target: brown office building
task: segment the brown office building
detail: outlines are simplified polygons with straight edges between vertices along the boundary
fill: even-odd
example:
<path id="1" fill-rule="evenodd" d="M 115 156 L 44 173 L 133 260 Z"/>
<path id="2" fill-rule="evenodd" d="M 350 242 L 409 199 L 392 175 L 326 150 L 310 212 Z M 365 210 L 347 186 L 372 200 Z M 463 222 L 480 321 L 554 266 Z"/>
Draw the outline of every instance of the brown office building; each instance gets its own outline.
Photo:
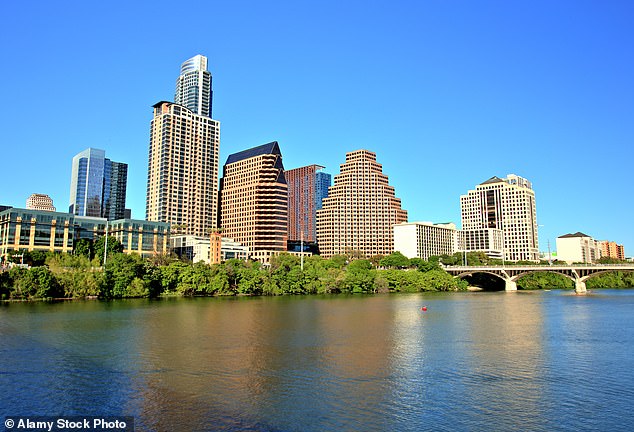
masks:
<path id="1" fill-rule="evenodd" d="M 219 148 L 220 123 L 208 117 L 196 114 L 184 106 L 165 101 L 154 104 L 154 116 L 151 123 L 151 138 L 149 150 L 146 214 L 147 220 L 152 221 L 166 222 L 183 234 L 202 236 L 209 234 L 209 230 L 217 225 L 217 215 Z"/>
<path id="2" fill-rule="evenodd" d="M 298 242 L 302 240 L 308 243 L 312 243 L 316 242 L 316 210 L 321 209 L 323 198 L 328 197 L 328 188 L 331 183 L 331 175 L 320 171 L 324 167 L 317 165 L 310 165 L 285 171 L 285 175 L 288 185 L 288 198 L 289 202 L 288 207 L 289 211 L 288 216 L 289 220 L 288 231 L 289 241 Z"/>
<path id="3" fill-rule="evenodd" d="M 271 255 L 286 251 L 288 235 L 288 189 L 278 143 L 276 141 L 230 155 L 224 165 L 220 196 L 221 204 L 221 224 L 223 237 L 230 238 L 247 247 L 252 258 L 267 262 Z"/>
<path id="4" fill-rule="evenodd" d="M 359 251 L 369 257 L 376 255 L 387 255 L 394 252 L 394 239 L 393 226 L 407 221 L 407 211 L 402 209 L 400 199 L 395 197 L 395 188 L 389 185 L 387 176 L 382 173 L 382 165 L 376 162 L 376 154 L 366 150 L 358 150 L 346 154 L 346 162 L 340 166 L 340 173 L 334 177 L 334 185 L 330 187 L 328 197 L 323 200 L 323 208 L 317 211 L 317 239 L 321 255 L 325 257 Z"/>

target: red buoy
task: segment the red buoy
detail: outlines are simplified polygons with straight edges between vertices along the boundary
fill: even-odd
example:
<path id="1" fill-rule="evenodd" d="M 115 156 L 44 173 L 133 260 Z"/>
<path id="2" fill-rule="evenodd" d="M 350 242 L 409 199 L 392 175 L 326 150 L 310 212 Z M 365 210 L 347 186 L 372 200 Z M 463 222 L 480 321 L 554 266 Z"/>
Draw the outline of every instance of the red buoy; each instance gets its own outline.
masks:
<path id="1" fill-rule="evenodd" d="M 421 307 L 422 312 L 423 311 L 427 311 L 427 307 L 426 306 L 422 306 L 424 307 Z"/>

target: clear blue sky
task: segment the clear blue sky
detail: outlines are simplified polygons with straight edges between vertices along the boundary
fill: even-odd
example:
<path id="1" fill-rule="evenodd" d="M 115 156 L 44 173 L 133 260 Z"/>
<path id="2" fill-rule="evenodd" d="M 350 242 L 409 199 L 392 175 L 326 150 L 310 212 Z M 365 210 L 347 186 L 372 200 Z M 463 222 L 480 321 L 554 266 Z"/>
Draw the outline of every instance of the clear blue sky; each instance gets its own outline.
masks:
<path id="1" fill-rule="evenodd" d="M 213 79 L 214 117 L 221 122 L 221 165 L 231 153 L 274 140 L 279 141 L 287 169 L 317 162 L 336 175 L 347 151 L 365 148 L 375 152 L 412 221 L 460 222 L 459 196 L 488 178 L 512 173 L 531 179 L 536 193 L 540 251 L 564 233 L 582 231 L 598 239 L 609 239 L 624 244 L 627 256 L 634 255 L 632 168 L 634 156 L 634 2 L 629 0 L 433 1 L 336 1 L 119 2 L 64 1 L 2 2 L 0 34 L 2 102 L 0 106 L 2 174 L 0 204 L 23 207 L 31 192 L 50 194 L 59 210 L 67 211 L 72 156 L 87 147 L 103 148 L 110 159 L 129 164 L 127 203 L 136 218 L 144 218 L 147 162 L 151 105 L 160 100 L 172 100 L 181 62 L 196 54 L 207 55 Z"/>

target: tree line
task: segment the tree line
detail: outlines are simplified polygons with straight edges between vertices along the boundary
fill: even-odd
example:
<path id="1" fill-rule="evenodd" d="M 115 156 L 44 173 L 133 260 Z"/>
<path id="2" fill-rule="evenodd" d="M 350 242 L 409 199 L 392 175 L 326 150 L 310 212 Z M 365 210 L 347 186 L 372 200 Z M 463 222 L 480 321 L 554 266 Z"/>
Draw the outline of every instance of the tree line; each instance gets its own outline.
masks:
<path id="1" fill-rule="evenodd" d="M 265 266 L 256 261 L 229 260 L 219 264 L 192 263 L 183 261 L 173 256 L 160 255 L 145 259 L 135 254 L 123 254 L 121 244 L 115 238 L 109 237 L 107 258 L 104 266 L 104 243 L 102 238 L 94 243 L 80 240 L 73 254 L 32 252 L 19 253 L 19 260 L 29 264 L 30 268 L 15 267 L 0 273 L 0 299 L 95 298 L 107 299 L 141 297 L 157 297 L 163 295 L 199 296 L 230 295 L 268 295 L 452 291 L 467 290 L 468 282 L 453 277 L 443 270 L 442 265 L 448 265 L 452 257 L 432 257 L 428 260 L 417 258 L 409 259 L 399 252 L 386 256 L 364 257 L 357 252 L 325 258 L 316 255 L 305 258 L 302 266 L 299 257 L 285 253 L 272 257 L 270 265 Z M 564 276 L 552 273 L 541 272 L 527 275 L 518 281 L 518 289 L 574 289 L 574 284 Z M 634 287 L 634 273 L 612 273 L 588 279 L 587 288 L 609 288 Z M 477 256 L 483 262 L 485 257 Z"/>

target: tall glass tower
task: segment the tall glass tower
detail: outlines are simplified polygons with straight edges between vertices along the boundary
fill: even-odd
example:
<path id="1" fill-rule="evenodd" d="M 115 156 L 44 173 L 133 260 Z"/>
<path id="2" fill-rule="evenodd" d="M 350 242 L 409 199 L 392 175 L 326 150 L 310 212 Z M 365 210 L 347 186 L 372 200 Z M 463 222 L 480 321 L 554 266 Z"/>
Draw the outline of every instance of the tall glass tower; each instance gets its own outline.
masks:
<path id="1" fill-rule="evenodd" d="M 89 148 L 73 156 L 71 180 L 69 213 L 80 216 L 104 217 L 111 220 L 124 218 L 127 177 L 127 164 L 123 163 L 113 162 L 105 157 L 105 150 Z"/>
<path id="2" fill-rule="evenodd" d="M 105 158 L 105 150 L 89 148 L 73 156 L 72 166 L 69 213 L 81 216 L 86 216 L 101 217 L 101 205 L 103 197 L 103 186 Z"/>
<path id="3" fill-rule="evenodd" d="M 180 75 L 176 82 L 176 88 L 174 100 L 175 103 L 186 107 L 196 114 L 207 117 L 212 117 L 212 77 L 210 73 L 207 69 L 207 57 L 200 55 L 196 55 L 182 63 Z"/>

